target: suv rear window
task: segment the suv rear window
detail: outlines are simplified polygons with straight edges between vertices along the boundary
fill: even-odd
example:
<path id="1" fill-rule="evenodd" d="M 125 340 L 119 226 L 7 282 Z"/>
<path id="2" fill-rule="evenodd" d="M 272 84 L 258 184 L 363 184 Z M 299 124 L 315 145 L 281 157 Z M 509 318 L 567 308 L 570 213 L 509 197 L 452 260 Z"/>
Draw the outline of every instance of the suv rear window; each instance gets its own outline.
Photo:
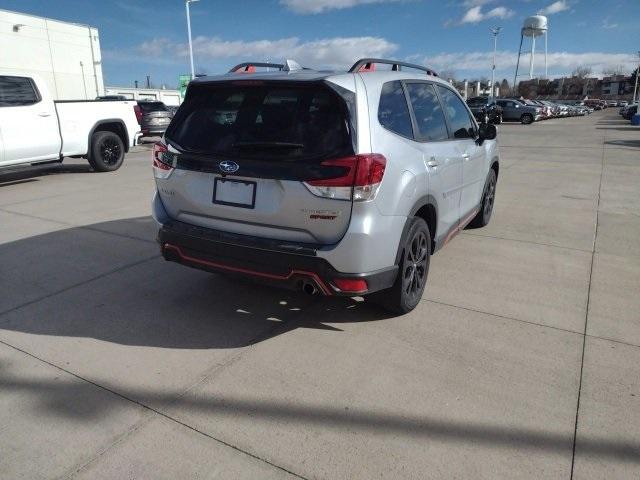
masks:
<path id="1" fill-rule="evenodd" d="M 186 99 L 166 134 L 167 140 L 179 149 L 186 152 L 218 154 L 233 158 L 242 157 L 275 158 L 280 159 L 325 158 L 351 155 L 353 151 L 346 106 L 338 94 L 321 85 L 292 85 L 267 83 L 262 85 L 205 85 L 191 87 Z"/>
<path id="2" fill-rule="evenodd" d="M 168 111 L 166 105 L 162 102 L 138 102 L 138 104 L 143 113 L 148 113 L 158 111 Z"/>

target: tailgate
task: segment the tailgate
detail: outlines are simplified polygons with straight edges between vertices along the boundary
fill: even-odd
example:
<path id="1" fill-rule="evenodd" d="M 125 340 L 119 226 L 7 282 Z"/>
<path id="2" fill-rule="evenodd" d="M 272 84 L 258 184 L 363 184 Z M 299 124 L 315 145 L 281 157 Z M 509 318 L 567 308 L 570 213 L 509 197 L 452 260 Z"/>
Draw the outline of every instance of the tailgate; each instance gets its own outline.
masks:
<path id="1" fill-rule="evenodd" d="M 347 107 L 337 93 L 322 83 L 289 82 L 252 82 L 248 85 L 241 82 L 206 84 L 192 89 L 166 134 L 170 150 L 174 155 L 176 170 L 166 179 L 157 179 L 159 193 L 170 216 L 183 222 L 219 230 L 268 238 L 311 243 L 331 244 L 340 240 L 349 226 L 352 201 L 315 196 L 302 181 L 326 176 L 326 170 L 339 168 L 320 165 L 325 161 L 353 155 L 353 145 Z"/>

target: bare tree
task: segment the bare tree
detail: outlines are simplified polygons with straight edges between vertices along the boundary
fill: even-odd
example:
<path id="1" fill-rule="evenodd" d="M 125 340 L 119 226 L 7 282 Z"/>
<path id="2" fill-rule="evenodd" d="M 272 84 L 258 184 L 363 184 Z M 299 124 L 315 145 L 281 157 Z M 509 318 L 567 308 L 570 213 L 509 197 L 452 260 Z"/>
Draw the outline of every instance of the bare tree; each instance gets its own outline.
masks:
<path id="1" fill-rule="evenodd" d="M 611 76 L 626 75 L 627 71 L 625 67 L 622 65 L 618 65 L 604 69 L 603 70 L 602 72 L 604 76 Z"/>
<path id="2" fill-rule="evenodd" d="M 572 76 L 582 79 L 584 79 L 588 77 L 592 74 L 592 68 L 590 67 L 578 67 L 572 72 Z"/>
<path id="3" fill-rule="evenodd" d="M 451 69 L 445 69 L 438 72 L 439 77 L 444 79 L 448 81 L 454 81 L 454 83 L 457 79 L 457 76 L 455 70 Z"/>
<path id="4" fill-rule="evenodd" d="M 504 97 L 505 96 L 509 96 L 513 93 L 512 92 L 511 88 L 507 79 L 503 79 L 501 83 L 500 84 L 500 95 Z"/>

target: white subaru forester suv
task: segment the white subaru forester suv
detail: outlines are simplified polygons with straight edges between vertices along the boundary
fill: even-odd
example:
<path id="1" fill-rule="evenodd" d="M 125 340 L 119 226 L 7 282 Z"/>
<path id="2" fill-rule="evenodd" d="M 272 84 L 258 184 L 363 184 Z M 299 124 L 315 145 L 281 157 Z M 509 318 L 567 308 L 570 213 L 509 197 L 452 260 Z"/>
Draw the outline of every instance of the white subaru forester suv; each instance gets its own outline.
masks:
<path id="1" fill-rule="evenodd" d="M 394 312 L 405 313 L 417 306 L 426 285 L 430 256 L 468 224 L 482 228 L 491 218 L 499 169 L 499 157 L 494 125 L 478 124 L 457 91 L 428 68 L 392 60 L 361 59 L 347 73 L 306 70 L 290 60 L 283 64 L 242 63 L 225 75 L 198 78 L 190 83 L 184 100 L 161 141 L 153 147 L 153 164 L 157 189 L 153 202 L 153 215 L 159 226 L 158 239 L 164 259 L 213 272 L 252 277 L 314 294 L 350 296 L 369 296 Z"/>

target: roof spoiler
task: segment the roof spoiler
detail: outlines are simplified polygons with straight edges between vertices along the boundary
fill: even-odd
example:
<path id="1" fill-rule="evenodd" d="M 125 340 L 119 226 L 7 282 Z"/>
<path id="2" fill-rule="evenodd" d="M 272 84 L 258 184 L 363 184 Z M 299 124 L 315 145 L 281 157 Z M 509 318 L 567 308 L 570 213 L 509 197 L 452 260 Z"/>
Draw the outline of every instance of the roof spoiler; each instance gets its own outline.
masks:
<path id="1" fill-rule="evenodd" d="M 428 74 L 426 75 L 438 77 L 438 74 L 433 69 L 423 66 L 406 62 L 394 60 L 374 58 L 362 58 L 355 62 L 353 66 L 349 69 L 349 73 L 368 72 L 375 71 L 375 64 L 384 64 L 392 66 L 392 71 L 401 71 L 403 67 L 423 71 Z"/>
<path id="2" fill-rule="evenodd" d="M 294 60 L 287 59 L 284 64 L 271 63 L 267 62 L 249 62 L 241 63 L 235 66 L 229 70 L 229 73 L 253 73 L 256 71 L 256 67 L 263 68 L 271 68 L 276 69 L 280 71 L 291 71 L 304 70 L 304 68 Z"/>

